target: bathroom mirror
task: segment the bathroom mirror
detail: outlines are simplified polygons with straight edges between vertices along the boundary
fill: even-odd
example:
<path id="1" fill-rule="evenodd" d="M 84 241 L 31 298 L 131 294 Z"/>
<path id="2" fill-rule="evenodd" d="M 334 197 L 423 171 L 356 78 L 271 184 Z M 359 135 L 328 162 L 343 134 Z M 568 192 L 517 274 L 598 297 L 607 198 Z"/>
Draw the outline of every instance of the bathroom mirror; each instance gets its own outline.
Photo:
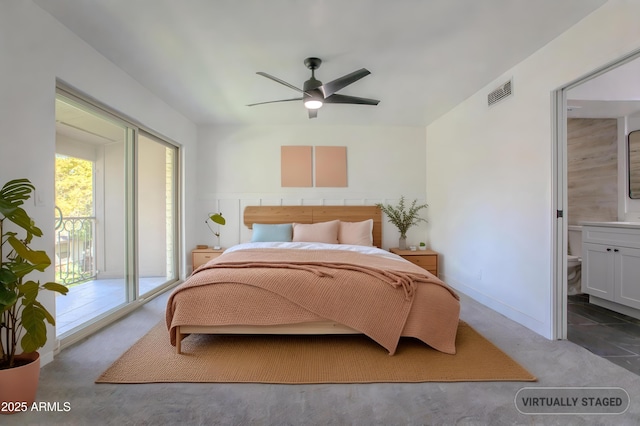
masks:
<path id="1" fill-rule="evenodd" d="M 628 139 L 628 155 L 629 197 L 633 199 L 640 199 L 640 130 L 629 132 Z"/>

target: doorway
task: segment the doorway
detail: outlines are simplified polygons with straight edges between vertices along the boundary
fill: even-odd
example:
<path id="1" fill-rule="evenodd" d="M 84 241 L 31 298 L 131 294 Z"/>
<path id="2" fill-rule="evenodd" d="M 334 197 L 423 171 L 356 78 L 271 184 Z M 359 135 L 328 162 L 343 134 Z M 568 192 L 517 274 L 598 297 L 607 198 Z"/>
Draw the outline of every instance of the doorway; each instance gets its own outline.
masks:
<path id="1" fill-rule="evenodd" d="M 570 83 L 555 92 L 555 203 L 560 214 L 555 227 L 555 287 L 556 305 L 555 328 L 557 337 L 570 340 L 591 351 L 639 374 L 640 354 L 626 349 L 624 341 L 629 338 L 640 338 L 640 327 L 635 327 L 636 320 L 589 304 L 588 297 L 568 294 L 568 279 L 567 256 L 570 252 L 571 228 L 578 228 L 580 221 L 635 221 L 633 215 L 640 210 L 628 196 L 626 149 L 626 134 L 636 126 L 640 127 L 640 102 L 633 99 L 640 99 L 640 82 L 636 77 L 640 69 L 640 52 L 635 52 L 626 57 L 605 66 L 582 78 Z M 569 203 L 569 190 L 586 183 L 573 181 L 568 174 L 569 164 L 574 168 L 576 159 L 582 160 L 590 155 L 595 155 L 599 168 L 604 159 L 614 167 L 607 178 L 595 179 L 599 181 L 608 180 L 614 192 L 587 200 L 584 204 Z M 584 129 L 583 140 L 594 136 L 589 128 L 610 129 L 602 144 L 610 146 L 598 146 L 599 153 L 587 155 L 583 152 L 574 157 L 570 157 L 567 140 L 571 139 L 567 128 Z M 605 194 L 602 188 L 592 187 L 591 195 L 598 193 Z M 589 205 L 595 198 L 598 205 Z M 591 144 L 590 150 L 594 148 L 593 141 L 586 141 Z"/>

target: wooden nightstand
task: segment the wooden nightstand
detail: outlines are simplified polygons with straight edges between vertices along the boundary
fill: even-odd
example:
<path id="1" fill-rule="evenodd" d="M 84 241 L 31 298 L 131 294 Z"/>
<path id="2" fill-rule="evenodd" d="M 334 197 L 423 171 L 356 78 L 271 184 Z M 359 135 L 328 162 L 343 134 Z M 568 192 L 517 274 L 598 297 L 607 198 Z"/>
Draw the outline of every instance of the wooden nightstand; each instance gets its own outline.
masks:
<path id="1" fill-rule="evenodd" d="M 390 251 L 419 266 L 427 270 L 437 277 L 438 275 L 438 253 L 432 250 L 420 250 L 412 251 L 407 249 L 402 251 L 398 248 L 391 248 Z"/>
<path id="2" fill-rule="evenodd" d="M 192 250 L 192 264 L 193 270 L 212 259 L 213 259 L 219 256 L 223 253 L 224 249 L 216 249 L 209 247 L 202 249 L 196 249 Z"/>

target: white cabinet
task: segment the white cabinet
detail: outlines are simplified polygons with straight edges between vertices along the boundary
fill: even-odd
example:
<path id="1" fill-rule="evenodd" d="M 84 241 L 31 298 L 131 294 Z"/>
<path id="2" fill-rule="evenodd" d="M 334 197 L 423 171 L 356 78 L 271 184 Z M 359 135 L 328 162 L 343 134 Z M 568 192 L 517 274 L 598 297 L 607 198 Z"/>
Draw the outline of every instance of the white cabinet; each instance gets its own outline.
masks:
<path id="1" fill-rule="evenodd" d="M 639 309 L 640 309 L 640 249 L 628 248 L 621 248 L 614 258 L 615 262 L 615 271 L 617 275 L 617 288 L 614 300 L 615 302 Z"/>
<path id="2" fill-rule="evenodd" d="M 607 226 L 603 223 L 596 226 L 583 224 L 583 238 L 582 291 L 596 298 L 615 303 L 611 305 L 601 305 L 616 310 L 616 304 L 640 310 L 640 227 Z M 631 314 L 625 309 L 623 313 Z"/>
<path id="3" fill-rule="evenodd" d="M 609 300 L 614 300 L 614 260 L 610 247 L 601 244 L 583 243 L 582 254 L 582 292 Z"/>

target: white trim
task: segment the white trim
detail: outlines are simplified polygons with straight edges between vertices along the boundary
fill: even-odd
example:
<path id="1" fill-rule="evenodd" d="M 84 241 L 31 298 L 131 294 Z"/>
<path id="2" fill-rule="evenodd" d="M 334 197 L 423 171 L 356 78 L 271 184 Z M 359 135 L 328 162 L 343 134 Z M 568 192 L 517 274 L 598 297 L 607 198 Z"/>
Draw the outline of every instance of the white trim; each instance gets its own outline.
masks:
<path id="1" fill-rule="evenodd" d="M 567 217 L 568 213 L 567 192 L 567 176 L 566 93 L 565 89 L 554 91 L 552 101 L 552 111 L 555 130 L 553 135 L 552 164 L 554 164 L 552 180 L 554 191 L 552 215 L 559 210 L 563 212 L 563 217 L 553 221 L 552 228 L 552 247 L 551 254 L 552 269 L 551 310 L 551 339 L 567 339 L 567 266 L 566 261 L 568 252 L 567 237 Z"/>

